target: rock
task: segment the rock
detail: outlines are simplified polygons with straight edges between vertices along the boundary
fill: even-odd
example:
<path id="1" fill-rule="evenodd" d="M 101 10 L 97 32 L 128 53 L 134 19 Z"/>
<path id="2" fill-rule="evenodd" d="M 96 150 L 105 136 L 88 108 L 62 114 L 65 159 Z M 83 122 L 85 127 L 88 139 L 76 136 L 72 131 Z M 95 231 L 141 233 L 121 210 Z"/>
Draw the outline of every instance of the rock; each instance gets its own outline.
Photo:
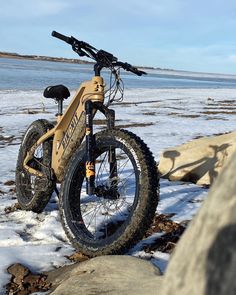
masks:
<path id="1" fill-rule="evenodd" d="M 20 264 L 21 263 L 16 263 L 7 268 L 8 273 L 12 275 L 12 277 L 10 281 L 6 286 L 7 292 L 7 294 L 11 294 L 24 295 L 31 294 L 35 292 L 42 291 L 46 291 L 50 289 L 50 285 L 46 280 L 46 276 L 41 274 L 32 274 L 30 270 L 26 267 L 25 266 Z"/>
<path id="2" fill-rule="evenodd" d="M 4 210 L 7 215 L 8 214 L 16 211 L 17 210 L 21 209 L 20 205 L 18 204 L 20 203 L 16 203 L 8 207 L 5 207 Z"/>
<path id="3" fill-rule="evenodd" d="M 30 273 L 29 269 L 19 263 L 15 263 L 17 264 L 14 264 L 7 268 L 8 273 L 12 275 L 13 277 L 19 281 L 22 281 L 24 277 L 28 275 Z"/>
<path id="4" fill-rule="evenodd" d="M 236 131 L 219 136 L 202 138 L 194 140 L 174 148 L 168 149 L 161 154 L 160 161 L 158 168 L 160 172 L 163 176 L 172 180 L 177 180 L 188 181 L 202 185 L 211 185 L 218 175 L 229 158 L 236 150 Z"/>
<path id="5" fill-rule="evenodd" d="M 52 272 L 48 274 L 48 279 L 54 286 L 60 284 L 51 294 L 55 295 L 84 294 L 82 295 L 95 294 L 115 294 L 130 295 L 134 294 L 137 295 L 141 294 L 158 295 L 162 281 L 162 277 L 159 269 L 152 265 L 150 262 L 129 256 L 100 256 L 84 262 L 75 264 L 72 266 L 56 270 L 56 276 Z"/>
<path id="6" fill-rule="evenodd" d="M 89 259 L 89 257 L 80 252 L 77 252 L 73 253 L 73 254 L 69 256 L 64 256 L 71 261 L 76 262 L 81 262 L 85 261 Z"/>
<path id="7" fill-rule="evenodd" d="M 236 282 L 235 278 L 236 272 L 236 177 L 235 173 L 236 169 L 236 152 L 216 181 L 198 213 L 190 224 L 180 240 L 168 265 L 162 286 L 163 286 L 161 295 L 227 295 L 236 295 Z"/>
<path id="8" fill-rule="evenodd" d="M 4 185 L 9 186 L 15 185 L 15 181 L 13 180 L 8 180 L 10 181 L 6 181 L 4 184 Z"/>

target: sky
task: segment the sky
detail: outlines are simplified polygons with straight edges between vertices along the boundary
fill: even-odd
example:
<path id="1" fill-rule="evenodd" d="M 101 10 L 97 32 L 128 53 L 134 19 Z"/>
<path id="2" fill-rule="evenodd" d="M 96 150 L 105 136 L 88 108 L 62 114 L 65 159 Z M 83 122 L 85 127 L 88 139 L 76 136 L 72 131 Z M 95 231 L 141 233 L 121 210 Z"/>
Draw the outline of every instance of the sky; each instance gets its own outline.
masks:
<path id="1" fill-rule="evenodd" d="M 135 0 L 122 0 L 118 1 L 106 0 L 63 0 L 41 0 L 37 1 L 29 0 L 0 0 L 0 51 L 14 52 L 22 54 L 30 54 L 77 58 L 75 54 L 67 44 L 52 37 L 50 32 L 54 30 L 87 42 L 99 49 L 103 49 L 112 53 L 121 60 L 136 65 L 202 72 L 223 73 L 236 74 L 236 0 L 147 0 L 143 1 Z"/>

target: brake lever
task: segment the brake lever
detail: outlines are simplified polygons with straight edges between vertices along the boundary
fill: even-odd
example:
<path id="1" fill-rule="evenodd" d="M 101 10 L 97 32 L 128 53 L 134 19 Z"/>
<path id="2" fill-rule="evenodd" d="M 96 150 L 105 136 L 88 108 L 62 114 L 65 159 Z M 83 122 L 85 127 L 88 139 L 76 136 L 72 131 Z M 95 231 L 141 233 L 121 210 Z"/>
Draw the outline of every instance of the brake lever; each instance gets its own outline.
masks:
<path id="1" fill-rule="evenodd" d="M 81 57 L 86 56 L 86 57 L 90 57 L 86 52 L 80 49 L 81 50 L 76 51 Z"/>
<path id="2" fill-rule="evenodd" d="M 72 45 L 73 52 L 74 50 L 79 56 L 84 57 L 82 56 L 90 57 L 85 51 L 81 49 L 81 45 L 79 41 L 78 40 L 74 40 L 73 44 Z"/>

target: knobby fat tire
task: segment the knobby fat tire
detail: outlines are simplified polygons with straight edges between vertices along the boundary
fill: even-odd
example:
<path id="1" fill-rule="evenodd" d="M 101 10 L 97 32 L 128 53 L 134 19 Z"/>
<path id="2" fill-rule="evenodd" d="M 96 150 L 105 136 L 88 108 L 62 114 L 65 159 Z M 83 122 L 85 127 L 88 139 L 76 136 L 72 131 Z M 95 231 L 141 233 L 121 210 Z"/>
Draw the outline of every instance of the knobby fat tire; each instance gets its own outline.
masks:
<path id="1" fill-rule="evenodd" d="M 139 185 L 138 190 L 137 202 L 136 207 L 129 221 L 126 225 L 125 230 L 118 236 L 114 235 L 114 239 L 108 243 L 97 242 L 97 244 L 90 240 L 88 233 L 86 229 L 76 232 L 75 228 L 73 228 L 73 223 L 70 219 L 70 210 L 75 210 L 70 208 L 70 189 L 73 185 L 72 180 L 75 181 L 73 178 L 73 174 L 76 169 L 81 163 L 85 157 L 86 150 L 84 145 L 81 146 L 74 155 L 71 160 L 61 188 L 59 203 L 59 208 L 63 226 L 68 237 L 74 247 L 83 253 L 91 257 L 102 255 L 115 254 L 119 254 L 124 252 L 138 242 L 143 236 L 148 228 L 149 228 L 155 213 L 159 198 L 159 175 L 158 175 L 156 163 L 147 145 L 136 135 L 128 131 L 121 129 L 101 131 L 95 135 L 96 148 L 99 149 L 106 142 L 114 143 L 118 141 L 123 143 L 134 154 L 134 158 L 139 171 L 135 171 L 139 174 L 139 179 L 141 179 L 141 185 Z"/>
<path id="2" fill-rule="evenodd" d="M 22 210 L 30 210 L 34 212 L 39 213 L 43 211 L 49 200 L 51 196 L 55 186 L 55 182 L 47 177 L 42 178 L 36 177 L 36 190 L 34 195 L 32 191 L 33 189 L 30 183 L 30 175 L 23 167 L 23 162 L 27 153 L 31 147 L 35 144 L 38 139 L 50 129 L 54 126 L 46 120 L 40 119 L 33 122 L 28 128 L 23 138 L 19 151 L 16 169 L 16 191 L 18 202 Z M 42 161 L 43 167 L 39 167 L 44 171 L 43 165 L 44 166 L 49 167 L 51 166 L 52 146 L 52 139 L 48 139 L 42 144 L 43 152 L 43 157 Z"/>

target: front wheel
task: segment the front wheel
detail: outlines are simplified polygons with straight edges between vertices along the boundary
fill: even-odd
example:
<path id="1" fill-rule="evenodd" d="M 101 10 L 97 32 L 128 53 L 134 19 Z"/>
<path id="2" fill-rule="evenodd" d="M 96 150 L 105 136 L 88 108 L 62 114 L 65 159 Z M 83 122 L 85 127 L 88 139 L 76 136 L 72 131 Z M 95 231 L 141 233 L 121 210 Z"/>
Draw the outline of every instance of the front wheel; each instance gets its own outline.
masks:
<path id="1" fill-rule="evenodd" d="M 95 184 L 95 191 L 94 195 L 87 195 L 85 173 L 86 152 L 85 145 L 78 149 L 71 161 L 64 179 L 62 186 L 60 200 L 60 211 L 65 232 L 75 248 L 87 255 L 92 256 L 123 253 L 141 239 L 151 223 L 155 213 L 158 202 L 159 192 L 159 180 L 155 161 L 151 153 L 145 143 L 133 133 L 123 130 L 110 130 L 97 133 L 95 136 L 95 169 L 96 173 Z M 111 161 L 111 154 L 112 152 L 116 159 L 115 165 Z"/>

